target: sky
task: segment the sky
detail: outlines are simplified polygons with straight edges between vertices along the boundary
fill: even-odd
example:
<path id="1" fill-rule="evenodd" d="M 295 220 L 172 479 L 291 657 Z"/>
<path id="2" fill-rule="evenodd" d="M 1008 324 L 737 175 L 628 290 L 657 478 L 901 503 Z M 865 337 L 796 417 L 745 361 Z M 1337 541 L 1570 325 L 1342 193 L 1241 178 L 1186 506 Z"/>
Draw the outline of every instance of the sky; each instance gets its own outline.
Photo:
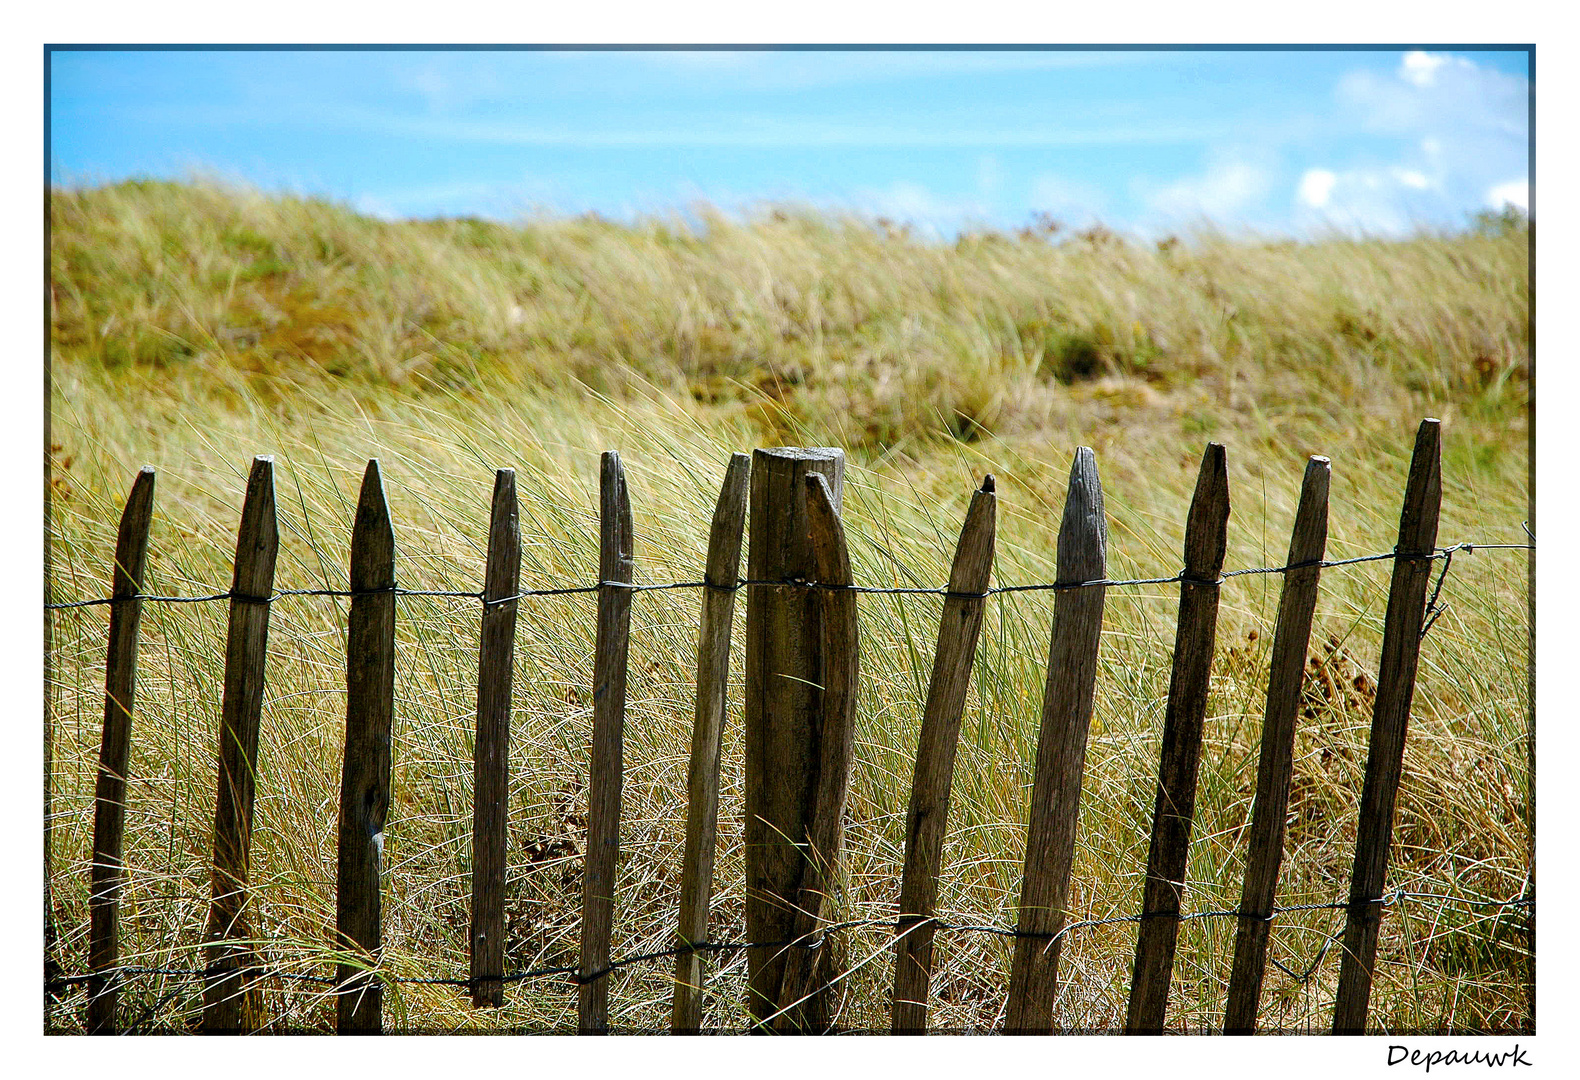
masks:
<path id="1" fill-rule="evenodd" d="M 139 175 L 180 179 L 202 174 L 262 189 L 320 195 L 386 218 L 474 215 L 508 221 L 532 214 L 671 215 L 708 203 L 735 215 L 786 202 L 910 223 L 924 234 L 947 237 L 966 229 L 1019 227 L 1043 213 L 1075 229 L 1097 223 L 1146 237 L 1186 231 L 1209 221 L 1222 230 L 1305 237 L 1331 230 L 1379 235 L 1461 226 L 1478 210 L 1530 206 L 1529 61 L 1525 51 L 1306 49 L 1289 50 L 619 50 L 55 51 L 50 53 L 49 174 L 55 184 L 92 184 Z"/>

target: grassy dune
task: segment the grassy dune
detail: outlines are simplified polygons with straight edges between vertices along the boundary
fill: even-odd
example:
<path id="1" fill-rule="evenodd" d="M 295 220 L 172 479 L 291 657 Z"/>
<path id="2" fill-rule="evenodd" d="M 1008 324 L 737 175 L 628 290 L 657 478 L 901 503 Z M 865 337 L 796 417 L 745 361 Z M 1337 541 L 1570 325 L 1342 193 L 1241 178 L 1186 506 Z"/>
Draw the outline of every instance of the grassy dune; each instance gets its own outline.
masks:
<path id="1" fill-rule="evenodd" d="M 276 588 L 344 588 L 352 508 L 366 458 L 381 458 L 396 529 L 399 580 L 408 588 L 479 588 L 493 468 L 513 465 L 522 497 L 524 586 L 595 580 L 597 453 L 619 448 L 630 475 L 640 584 L 698 578 L 711 508 L 730 451 L 779 444 L 843 446 L 850 456 L 845 515 L 858 582 L 940 585 L 972 488 L 992 471 L 1001 497 L 996 583 L 1048 582 L 1072 448 L 1094 447 L 1108 504 L 1112 577 L 1162 577 L 1178 571 L 1185 511 L 1205 442 L 1227 444 L 1231 482 L 1230 569 L 1281 563 L 1307 454 L 1333 458 L 1330 559 L 1391 549 L 1414 427 L 1423 415 L 1445 420 L 1441 543 L 1525 541 L 1529 372 L 1527 233 L 1519 222 L 1406 240 L 1254 243 L 1207 235 L 1143 246 L 1100 231 L 1070 236 L 1050 226 L 928 244 L 894 227 L 773 210 L 744 223 L 702 210 L 685 221 L 383 222 L 328 204 L 194 185 L 134 183 L 52 194 L 51 590 L 62 601 L 106 594 L 119 509 L 138 465 L 159 469 L 148 582 L 157 594 L 224 590 L 249 458 L 276 454 L 282 543 Z M 1449 606 L 1424 643 L 1389 885 L 1483 900 L 1519 894 L 1528 862 L 1528 596 L 1524 552 L 1490 550 L 1456 557 L 1442 596 Z M 465 977 L 478 606 L 473 601 L 407 597 L 398 602 L 394 798 L 387 835 L 386 967 L 393 975 Z M 146 605 L 128 817 L 123 953 L 143 967 L 195 968 L 208 894 L 224 605 Z M 253 859 L 256 913 L 270 963 L 285 971 L 324 975 L 334 916 L 334 827 L 343 722 L 345 601 L 305 596 L 273 606 Z M 511 970 L 575 963 L 591 710 L 592 599 L 572 595 L 527 601 L 518 631 L 508 880 Z M 951 922 L 1014 925 L 1052 603 L 1049 593 L 1019 593 L 990 600 L 957 765 L 939 908 Z M 1177 595 L 1156 585 L 1110 591 L 1071 902 L 1073 918 L 1109 918 L 1139 909 Z M 1323 903 L 1346 896 L 1386 589 L 1386 562 L 1324 573 L 1279 901 Z M 675 590 L 635 598 L 615 956 L 672 944 L 682 839 L 698 596 Z M 940 606 L 936 596 L 861 598 L 863 675 L 844 864 L 834 918 L 893 918 L 912 760 Z M 1420 901 L 1387 910 L 1372 1001 L 1374 1022 L 1396 1028 L 1512 1029 L 1523 1015 L 1524 918 L 1514 910 Z M 1278 581 L 1249 575 L 1224 587 L 1186 909 L 1232 909 L 1239 897 Z M 57 612 L 51 622 L 55 909 L 65 969 L 85 971 L 93 785 L 103 698 L 104 607 Z M 503 1012 L 474 1012 L 456 988 L 395 983 L 388 1021 L 433 1030 L 574 1026 L 575 988 L 553 979 L 512 984 Z M 1123 923 L 1073 933 L 1065 947 L 1059 1025 L 1103 1029 L 1123 1022 L 1135 925 Z M 931 1023 L 984 1030 L 1001 1021 L 1010 952 L 1007 938 L 940 934 Z M 1234 921 L 1207 918 L 1183 925 L 1168 1020 L 1193 1031 L 1221 1024 Z M 743 937 L 741 743 L 737 681 L 726 728 L 715 938 Z M 842 1025 L 884 1028 L 892 961 L 881 926 L 843 934 Z M 1263 999 L 1266 1026 L 1325 1030 L 1339 968 L 1334 945 L 1304 982 L 1271 967 Z M 614 975 L 611 1020 L 627 1030 L 667 1023 L 667 961 Z M 122 998 L 142 1027 L 184 1025 L 201 1002 L 195 979 L 143 975 Z M 1271 956 L 1297 973 L 1312 965 L 1343 913 L 1316 910 L 1279 918 Z M 283 1026 L 327 1029 L 334 1007 L 309 984 L 275 980 L 267 997 Z M 737 1029 L 746 1015 L 742 956 L 715 973 L 704 1023 Z M 54 1009 L 68 1030 L 81 1019 L 81 994 Z"/>

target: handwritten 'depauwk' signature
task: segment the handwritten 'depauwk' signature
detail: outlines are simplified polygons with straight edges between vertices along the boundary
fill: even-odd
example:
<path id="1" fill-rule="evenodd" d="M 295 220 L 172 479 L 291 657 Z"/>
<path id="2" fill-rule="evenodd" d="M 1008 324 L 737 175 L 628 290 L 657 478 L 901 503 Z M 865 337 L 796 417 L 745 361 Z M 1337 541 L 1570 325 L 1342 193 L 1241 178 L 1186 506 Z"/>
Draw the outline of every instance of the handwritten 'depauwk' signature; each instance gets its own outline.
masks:
<path id="1" fill-rule="evenodd" d="M 1422 1067 L 1427 1074 L 1435 1066 L 1478 1065 L 1491 1067 L 1504 1066 L 1533 1065 L 1517 1042 L 1508 1051 L 1419 1050 L 1396 1044 L 1388 1047 L 1387 1065 L 1391 1066 L 1407 1064 Z"/>

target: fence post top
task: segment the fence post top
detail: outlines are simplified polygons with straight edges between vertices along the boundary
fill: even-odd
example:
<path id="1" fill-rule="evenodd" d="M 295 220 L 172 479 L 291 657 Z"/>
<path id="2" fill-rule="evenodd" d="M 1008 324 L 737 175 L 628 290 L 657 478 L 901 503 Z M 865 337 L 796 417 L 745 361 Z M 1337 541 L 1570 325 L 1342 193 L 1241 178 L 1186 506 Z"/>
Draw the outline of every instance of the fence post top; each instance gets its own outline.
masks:
<path id="1" fill-rule="evenodd" d="M 845 457 L 843 449 L 833 447 L 770 447 L 756 449 L 753 455 L 791 460 L 813 460 L 817 461 L 834 460 L 841 460 Z"/>

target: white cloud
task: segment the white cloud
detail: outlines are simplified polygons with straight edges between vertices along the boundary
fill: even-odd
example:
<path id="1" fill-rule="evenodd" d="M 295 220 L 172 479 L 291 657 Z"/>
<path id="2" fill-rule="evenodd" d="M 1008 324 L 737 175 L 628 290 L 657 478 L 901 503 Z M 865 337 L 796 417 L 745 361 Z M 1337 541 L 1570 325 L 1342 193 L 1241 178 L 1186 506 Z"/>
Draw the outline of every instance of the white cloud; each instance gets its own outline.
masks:
<path id="1" fill-rule="evenodd" d="M 1345 232 L 1376 235 L 1403 235 L 1432 220 L 1440 219 L 1445 205 L 1443 194 L 1433 180 L 1417 170 L 1395 167 L 1363 167 L 1340 170 L 1313 168 L 1304 173 L 1295 191 L 1295 221 L 1298 228 L 1317 231 L 1336 228 Z"/>
<path id="2" fill-rule="evenodd" d="M 1446 65 L 1452 64 L 1472 69 L 1476 66 L 1466 59 L 1439 54 L 1436 55 L 1417 50 L 1408 52 L 1404 55 L 1398 73 L 1399 77 L 1418 87 L 1430 87 L 1436 82 L 1439 70 Z"/>
<path id="3" fill-rule="evenodd" d="M 960 116 L 922 125 L 897 125 L 889 118 L 830 119 L 744 110 L 723 110 L 683 122 L 637 123 L 618 115 L 603 121 L 576 125 L 510 109 L 441 115 L 434 106 L 420 115 L 345 102 L 330 106 L 303 106 L 297 116 L 318 125 L 331 125 L 363 135 L 372 132 L 451 145 L 468 143 L 547 148 L 620 149 L 659 147 L 773 148 L 792 147 L 841 147 L 867 149 L 1067 149 L 1114 146 L 1181 145 L 1225 137 L 1233 126 L 1223 119 L 1193 123 L 1141 123 L 1128 125 L 1064 127 L 1055 121 L 1029 125 Z M 249 109 L 220 108 L 204 116 L 214 127 L 251 123 L 257 115 Z M 139 112 L 140 123 L 159 122 L 179 114 L 149 109 Z"/>
<path id="4" fill-rule="evenodd" d="M 1364 132 L 1380 138 L 1401 140 L 1391 153 L 1385 144 L 1371 152 L 1370 160 L 1309 170 L 1296 190 L 1297 222 L 1310 227 L 1334 226 L 1363 232 L 1400 233 L 1429 222 L 1462 222 L 1464 214 L 1489 202 L 1499 205 L 1507 178 L 1527 172 L 1529 79 L 1480 65 L 1467 57 L 1414 51 L 1406 53 L 1391 75 L 1359 70 L 1343 77 L 1336 88 L 1337 100 Z M 1332 176 L 1318 195 L 1314 175 Z"/>
<path id="5" fill-rule="evenodd" d="M 1485 201 L 1487 205 L 1495 209 L 1501 209 L 1505 206 L 1511 205 L 1527 213 L 1529 212 L 1529 184 L 1526 179 L 1496 184 L 1487 193 Z"/>
<path id="6" fill-rule="evenodd" d="M 1391 177 L 1404 187 L 1421 190 L 1432 187 L 1433 183 L 1422 172 L 1412 169 L 1396 167 L 1389 171 Z"/>
<path id="7" fill-rule="evenodd" d="M 1327 169 L 1315 168 L 1307 170 L 1300 180 L 1297 191 L 1298 200 L 1307 206 L 1319 209 L 1327 205 L 1332 191 L 1338 179 L 1335 173 Z"/>
<path id="8" fill-rule="evenodd" d="M 1528 79 L 1479 65 L 1465 58 L 1410 52 L 1391 77 L 1367 71 L 1354 72 L 1341 78 L 1335 93 L 1341 105 L 1351 110 L 1367 130 L 1384 134 L 1401 134 L 1432 138 L 1443 148 L 1450 147 L 1468 133 L 1494 133 L 1525 144 L 1528 126 Z"/>
<path id="9" fill-rule="evenodd" d="M 1224 157 L 1213 163 L 1200 175 L 1181 179 L 1160 186 L 1141 180 L 1135 186 L 1137 194 L 1154 215 L 1175 223 L 1202 218 L 1227 223 L 1243 222 L 1247 211 L 1255 209 L 1271 188 L 1271 171 L 1263 165 L 1234 157 Z"/>
<path id="10" fill-rule="evenodd" d="M 1021 50 L 996 51 L 946 50 L 845 51 L 841 50 L 743 51 L 659 50 L 622 54 L 621 64 L 678 73 L 687 78 L 715 78 L 723 90 L 802 90 L 964 74 L 985 78 L 1016 72 L 1165 65 L 1175 60 L 1172 52 Z"/>

